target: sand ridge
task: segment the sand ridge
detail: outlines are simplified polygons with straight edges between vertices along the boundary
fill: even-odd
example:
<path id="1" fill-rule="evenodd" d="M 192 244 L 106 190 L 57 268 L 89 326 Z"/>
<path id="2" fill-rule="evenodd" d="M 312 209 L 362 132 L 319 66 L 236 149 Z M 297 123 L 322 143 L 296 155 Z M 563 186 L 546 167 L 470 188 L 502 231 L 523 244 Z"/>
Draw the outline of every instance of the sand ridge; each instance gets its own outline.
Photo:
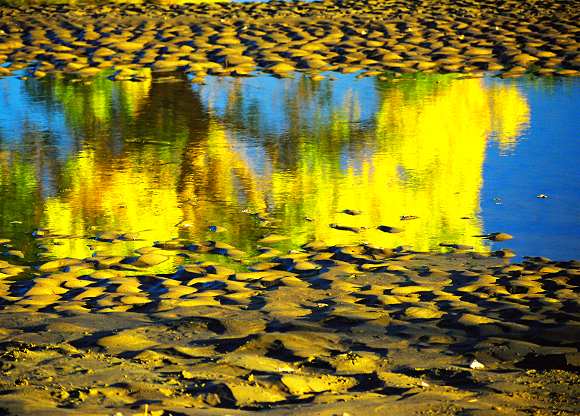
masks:
<path id="1" fill-rule="evenodd" d="M 185 71 L 195 83 L 202 83 L 207 75 L 249 76 L 259 70 L 280 77 L 292 76 L 295 71 L 305 71 L 315 80 L 323 79 L 326 71 L 360 72 L 359 76 L 398 76 L 415 73 L 457 73 L 478 76 L 487 72 L 513 78 L 524 74 L 578 76 L 578 1 L 480 1 L 390 0 L 326 0 L 312 3 L 292 2 L 194 4 L 175 5 L 137 4 L 9 6 L 0 7 L 0 63 L 9 63 L 0 68 L 0 76 L 25 68 L 29 76 L 40 77 L 55 72 L 90 78 L 104 71 L 113 79 L 140 81 L 151 76 L 149 71 L 158 72 Z"/>
<path id="2" fill-rule="evenodd" d="M 101 262 L 99 258 L 51 260 L 38 265 L 14 265 L 15 260 L 1 262 L 4 277 L 0 282 L 0 360 L 2 364 L 0 408 L 9 414 L 145 414 L 145 404 L 150 415 L 248 414 L 258 410 L 268 414 L 382 414 L 391 408 L 402 414 L 525 414 L 535 408 L 544 414 L 575 414 L 578 389 L 578 280 L 580 265 L 577 261 L 555 262 L 545 258 L 527 258 L 520 265 L 489 255 L 458 251 L 447 254 L 418 253 L 403 249 L 387 250 L 369 245 L 328 246 L 318 241 L 268 259 L 248 256 L 239 261 L 239 270 L 231 269 L 227 250 L 220 252 L 225 262 L 193 260 L 180 264 L 172 274 L 152 272 L 160 258 L 186 257 L 193 250 L 212 251 L 216 242 L 196 243 L 174 240 L 139 249 L 136 256 Z"/>

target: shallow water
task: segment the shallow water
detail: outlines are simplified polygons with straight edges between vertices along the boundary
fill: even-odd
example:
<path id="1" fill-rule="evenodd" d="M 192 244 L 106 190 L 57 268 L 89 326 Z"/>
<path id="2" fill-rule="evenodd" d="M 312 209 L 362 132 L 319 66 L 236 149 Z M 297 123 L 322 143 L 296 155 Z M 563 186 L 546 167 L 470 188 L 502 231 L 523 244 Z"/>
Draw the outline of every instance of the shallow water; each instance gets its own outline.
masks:
<path id="1" fill-rule="evenodd" d="M 208 78 L 206 86 L 191 85 L 186 78 L 156 78 L 142 82 L 112 82 L 105 78 L 86 83 L 60 78 L 22 80 L 14 77 L 0 78 L 0 237 L 13 239 L 31 261 L 40 256 L 85 257 L 97 253 L 127 254 L 137 247 L 172 238 L 219 239 L 251 251 L 258 239 L 272 232 L 292 237 L 280 246 L 291 249 L 313 238 L 335 243 L 366 241 L 389 247 L 408 244 L 417 250 L 441 251 L 440 243 L 468 244 L 480 252 L 507 246 L 521 255 L 542 255 L 558 259 L 576 258 L 580 246 L 578 145 L 579 117 L 576 103 L 580 93 L 580 81 L 573 79 L 457 79 L 440 75 L 394 82 L 338 74 L 317 83 L 304 76 L 281 80 L 265 76 L 250 78 Z M 101 243 L 91 239 L 105 231 L 138 233 L 144 241 Z M 498 231 L 514 234 L 514 240 L 491 245 L 475 235 Z M 31 234 L 40 227 L 63 236 L 39 248 Z M 404 228 L 402 233 L 388 234 L 375 229 L 380 224 Z M 369 228 L 357 233 L 330 228 L 330 224 Z M 361 215 L 352 216 L 340 212 L 345 209 L 361 210 Z M 214 224 L 226 229 L 216 234 L 207 228 Z M 401 220 L 401 216 L 418 216 L 412 220 Z"/>

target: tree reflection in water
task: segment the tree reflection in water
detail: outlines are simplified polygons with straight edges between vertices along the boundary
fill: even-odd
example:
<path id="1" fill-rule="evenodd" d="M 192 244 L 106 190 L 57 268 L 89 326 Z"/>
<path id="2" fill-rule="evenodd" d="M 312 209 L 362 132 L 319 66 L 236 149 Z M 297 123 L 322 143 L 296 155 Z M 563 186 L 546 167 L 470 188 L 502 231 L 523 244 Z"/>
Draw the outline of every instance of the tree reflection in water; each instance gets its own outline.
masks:
<path id="1" fill-rule="evenodd" d="M 19 102 L 8 102 L 8 109 L 25 106 L 36 117 L 11 130 L 0 118 L 0 224 L 14 236 L 28 234 L 39 225 L 63 235 L 92 236 L 98 230 L 137 232 L 148 242 L 176 237 L 208 238 L 207 225 L 218 224 L 227 229 L 223 238 L 248 251 L 259 237 L 271 231 L 291 236 L 290 247 L 314 238 L 337 244 L 365 240 L 385 246 L 410 245 L 419 250 L 436 250 L 440 241 L 468 244 L 484 250 L 479 239 L 471 237 L 480 233 L 479 199 L 487 140 L 498 140 L 504 152 L 514 147 L 530 116 L 527 103 L 514 84 L 487 83 L 481 79 L 455 80 L 445 77 L 426 77 L 397 83 L 341 76 L 335 81 L 314 82 L 303 76 L 285 80 L 266 78 L 229 79 L 209 78 L 208 85 L 191 87 L 185 78 L 162 83 L 150 78 L 143 82 L 114 82 L 101 78 L 87 85 L 56 78 L 9 83 L 10 88 L 20 88 Z M 53 255 L 83 257 L 92 253 L 85 239 L 68 239 L 50 249 Z M 331 223 L 372 227 L 358 235 L 327 227 Z M 385 234 L 373 228 L 382 223 L 405 228 L 404 234 Z M 126 251 L 146 244 L 137 242 L 108 249 Z M 339 212 L 346 208 L 362 210 L 362 215 L 352 217 Z M 416 215 L 417 220 L 401 222 L 401 215 Z M 258 212 L 263 221 L 247 213 Z"/>

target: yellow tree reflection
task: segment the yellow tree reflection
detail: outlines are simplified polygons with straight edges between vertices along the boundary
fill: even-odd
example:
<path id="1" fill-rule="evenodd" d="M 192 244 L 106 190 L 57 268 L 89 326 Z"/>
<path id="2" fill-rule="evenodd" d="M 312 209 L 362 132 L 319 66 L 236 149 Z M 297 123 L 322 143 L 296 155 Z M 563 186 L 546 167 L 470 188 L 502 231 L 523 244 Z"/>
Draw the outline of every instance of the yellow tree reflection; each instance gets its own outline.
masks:
<path id="1" fill-rule="evenodd" d="M 382 90 L 382 104 L 375 117 L 376 125 L 374 147 L 370 156 L 350 159 L 337 175 L 337 167 L 328 164 L 325 155 L 309 152 L 307 143 L 296 149 L 303 156 L 296 172 L 272 175 L 273 193 L 278 205 L 302 210 L 315 220 L 313 237 L 332 243 L 366 240 L 387 246 L 409 244 L 419 250 L 434 250 L 442 242 L 462 243 L 483 249 L 481 240 L 471 236 L 482 233 L 478 216 L 483 164 L 487 139 L 493 132 L 502 144 L 517 137 L 527 120 L 529 111 L 525 100 L 513 85 L 486 87 L 481 79 L 458 81 L 409 81 L 406 85 Z M 353 235 L 327 227 L 331 223 L 340 223 L 351 226 L 371 228 L 358 235 Z M 402 234 L 385 234 L 374 228 L 381 223 L 406 229 Z M 299 224 L 302 233 L 297 233 L 296 224 L 291 224 L 290 228 L 298 241 L 308 234 L 308 224 Z M 347 207 L 363 211 L 361 216 L 352 217 L 338 213 Z M 400 217 L 407 215 L 419 216 L 417 220 L 401 222 Z M 506 101 L 499 97 L 510 97 Z"/>
<path id="2" fill-rule="evenodd" d="M 175 226 L 182 218 L 176 187 L 176 174 L 174 164 L 159 165 L 157 152 L 147 148 L 140 156 L 139 160 L 127 158 L 118 160 L 106 167 L 98 164 L 94 151 L 88 150 L 79 152 L 65 167 L 72 177 L 67 193 L 63 196 L 48 198 L 45 203 L 45 217 L 46 225 L 52 232 L 68 236 L 90 236 L 91 225 L 98 225 L 100 230 L 123 233 L 129 232 L 136 233 L 150 245 L 157 240 L 165 240 L 175 237 Z M 62 240 L 62 244 L 52 248 L 53 254 L 59 256 L 83 257 L 89 255 L 91 251 L 84 240 L 74 239 Z M 111 254 L 125 254 L 127 250 L 134 247 L 123 245 L 116 253 L 113 246 L 109 248 Z M 153 171 L 149 166 L 157 166 Z M 141 246 L 146 243 L 135 243 Z"/>
<path id="3" fill-rule="evenodd" d="M 517 139 L 523 129 L 528 125 L 530 117 L 529 109 L 526 100 L 513 85 L 507 85 L 495 84 L 491 90 L 490 99 L 493 128 L 496 139 L 502 152 L 510 151 L 514 149 L 517 143 Z"/>
<path id="4" fill-rule="evenodd" d="M 244 207 L 261 213 L 279 227 L 275 232 L 290 235 L 294 245 L 314 238 L 333 243 L 367 241 L 389 247 L 405 244 L 420 250 L 436 250 L 441 242 L 467 244 L 483 251 L 481 240 L 473 237 L 483 231 L 478 215 L 486 142 L 494 136 L 504 148 L 511 146 L 529 120 L 527 103 L 513 84 L 486 85 L 482 80 L 421 79 L 397 84 L 378 85 L 378 106 L 369 122 L 361 123 L 361 108 L 366 104 L 351 90 L 344 93 L 342 102 L 331 101 L 332 83 L 317 86 L 304 77 L 288 88 L 280 110 L 286 114 L 289 124 L 279 138 L 264 130 L 259 120 L 266 115 L 257 108 L 248 122 L 241 104 L 244 94 L 243 80 L 229 84 L 224 115 L 206 109 L 205 121 L 185 122 L 202 109 L 193 93 L 167 85 L 157 92 L 150 91 L 154 83 L 143 84 L 123 83 L 106 93 L 121 95 L 127 117 L 144 117 L 123 124 L 125 139 L 180 138 L 163 146 L 145 142 L 125 146 L 121 152 L 112 155 L 107 147 L 113 139 L 102 133 L 115 130 L 111 123 L 118 123 L 119 111 L 113 102 L 104 105 L 94 98 L 82 100 L 82 112 L 100 120 L 98 143 L 82 146 L 66 162 L 61 179 L 67 190 L 44 201 L 44 224 L 55 232 L 68 235 L 89 235 L 92 229 L 139 233 L 149 243 L 181 236 L 206 237 L 207 225 L 216 223 L 228 229 L 222 237 L 247 249 L 262 235 L 271 231 L 256 226 L 256 221 L 241 212 Z M 72 240 L 54 248 L 54 255 L 82 257 L 91 254 L 84 240 Z M 328 227 L 332 223 L 368 228 L 357 235 Z M 70 112 L 67 118 L 92 135 L 77 109 Z M 183 108 L 172 108 L 170 121 L 163 114 L 165 104 L 174 102 L 177 95 Z M 401 234 L 386 234 L 375 228 L 382 224 L 404 228 Z M 61 102 L 73 107 L 67 88 L 59 87 Z M 363 214 L 351 217 L 339 212 L 346 208 L 361 210 Z M 250 145 L 242 139 L 246 126 L 254 138 Z M 247 150 L 249 146 L 262 155 L 259 163 Z M 145 131 L 139 120 L 156 120 Z M 399 218 L 410 214 L 419 218 L 405 222 Z M 108 96 L 102 92 L 89 92 L 88 97 Z M 311 112 L 301 111 L 313 103 L 318 103 Z M 329 108 L 317 110 L 319 103 L 327 103 Z"/>

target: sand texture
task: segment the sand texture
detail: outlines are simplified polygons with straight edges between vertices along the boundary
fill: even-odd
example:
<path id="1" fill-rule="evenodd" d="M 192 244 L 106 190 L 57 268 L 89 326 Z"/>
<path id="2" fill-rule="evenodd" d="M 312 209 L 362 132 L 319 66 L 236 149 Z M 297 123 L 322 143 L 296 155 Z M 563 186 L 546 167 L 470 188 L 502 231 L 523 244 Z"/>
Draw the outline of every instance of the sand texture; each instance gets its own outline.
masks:
<path id="1" fill-rule="evenodd" d="M 7 415 L 239 415 L 257 412 L 274 415 L 300 414 L 309 415 L 460 414 L 464 415 L 577 414 L 579 342 L 578 278 L 580 262 L 554 262 L 545 258 L 527 258 L 522 264 L 510 264 L 507 259 L 467 252 L 434 255 L 362 245 L 329 247 L 317 241 L 291 252 L 278 254 L 266 262 L 258 256 L 237 261 L 239 265 L 221 262 L 185 261 L 171 274 L 157 274 L 152 271 L 159 260 L 186 259 L 196 251 L 212 251 L 216 242 L 191 244 L 176 240 L 140 249 L 136 257 L 63 259 L 28 266 L 2 260 L 0 287 L 0 409 Z"/>
<path id="2" fill-rule="evenodd" d="M 151 76 L 149 72 L 186 71 L 195 83 L 202 83 L 206 75 L 248 76 L 260 70 L 284 78 L 297 71 L 305 71 L 317 80 L 325 78 L 325 71 L 360 72 L 359 76 L 399 76 L 418 72 L 455 73 L 477 76 L 487 72 L 507 77 L 516 77 L 531 73 L 543 76 L 577 76 L 580 64 L 578 53 L 578 0 L 506 1 L 375 0 L 327 1 L 310 3 L 290 2 L 190 4 L 181 5 L 125 4 L 0 7 L 0 63 L 11 63 L 0 68 L 0 76 L 25 68 L 29 76 L 41 77 L 54 72 L 89 78 L 105 71 L 114 79 L 139 81 Z"/>

